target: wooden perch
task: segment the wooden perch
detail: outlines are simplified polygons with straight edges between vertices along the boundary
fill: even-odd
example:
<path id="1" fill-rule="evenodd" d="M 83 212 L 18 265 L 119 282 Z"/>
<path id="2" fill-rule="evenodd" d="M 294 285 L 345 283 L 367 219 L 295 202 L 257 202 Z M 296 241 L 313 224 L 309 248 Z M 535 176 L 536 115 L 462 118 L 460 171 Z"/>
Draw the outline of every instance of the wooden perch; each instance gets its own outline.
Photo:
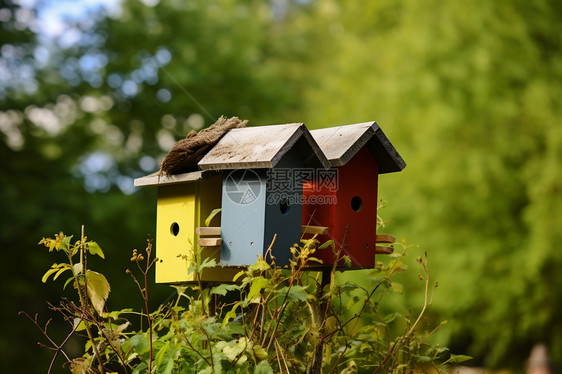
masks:
<path id="1" fill-rule="evenodd" d="M 394 243 L 396 240 L 397 239 L 393 236 L 392 235 L 380 234 L 381 235 L 376 235 L 376 243 Z"/>
<path id="2" fill-rule="evenodd" d="M 389 246 L 376 246 L 375 254 L 392 254 L 394 250 L 393 247 Z"/>
<path id="3" fill-rule="evenodd" d="M 220 236 L 221 234 L 221 227 L 197 227 L 196 230 L 196 234 L 197 234 L 202 237 L 207 236 Z"/>
<path id="4" fill-rule="evenodd" d="M 200 238 L 198 241 L 198 245 L 201 247 L 211 247 L 220 246 L 222 243 L 222 239 L 220 238 Z"/>
<path id="5" fill-rule="evenodd" d="M 318 226 L 312 226 L 302 225 L 301 230 L 303 234 L 316 234 L 323 235 L 328 234 L 329 230 L 328 231 L 328 227 Z"/>

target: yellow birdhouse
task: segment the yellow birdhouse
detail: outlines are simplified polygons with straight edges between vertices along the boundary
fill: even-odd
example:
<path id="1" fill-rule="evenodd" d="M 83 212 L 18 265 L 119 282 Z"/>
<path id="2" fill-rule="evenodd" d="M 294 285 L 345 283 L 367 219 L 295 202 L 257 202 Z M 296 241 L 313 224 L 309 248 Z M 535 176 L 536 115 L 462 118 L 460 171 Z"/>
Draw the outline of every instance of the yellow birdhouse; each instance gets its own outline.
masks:
<path id="1" fill-rule="evenodd" d="M 216 263 L 220 264 L 220 243 L 212 243 L 208 246 L 200 248 L 198 244 L 199 238 L 196 228 L 204 226 L 204 222 L 214 209 L 221 207 L 222 177 L 220 173 L 196 171 L 188 173 L 168 176 L 160 176 L 156 173 L 148 176 L 136 179 L 135 186 L 140 187 L 157 186 L 158 190 L 157 206 L 156 251 L 156 256 L 159 260 L 156 264 L 156 283 L 180 283 L 197 281 L 196 272 L 189 269 L 196 264 L 199 250 L 199 260 L 207 258 L 215 259 Z M 201 276 L 201 281 L 230 282 L 239 269 L 233 268 L 214 267 L 203 269 Z"/>

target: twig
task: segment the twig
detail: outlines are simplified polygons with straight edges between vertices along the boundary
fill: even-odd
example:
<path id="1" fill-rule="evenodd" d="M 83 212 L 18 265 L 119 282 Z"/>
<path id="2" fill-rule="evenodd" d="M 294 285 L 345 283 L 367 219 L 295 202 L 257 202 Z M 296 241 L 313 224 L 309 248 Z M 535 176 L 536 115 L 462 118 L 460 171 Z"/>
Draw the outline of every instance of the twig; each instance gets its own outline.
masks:
<path id="1" fill-rule="evenodd" d="M 279 356 L 282 359 L 287 373 L 290 373 L 287 363 L 285 359 L 282 354 L 282 350 L 276 338 L 274 341 L 275 350 L 276 350 L 279 361 Z M 283 370 L 281 370 L 281 373 L 283 373 Z M 279 366 L 281 367 L 280 363 Z"/>
<path id="2" fill-rule="evenodd" d="M 209 351 L 210 355 L 211 364 L 213 372 L 214 372 L 214 360 L 213 356 L 211 340 L 208 334 L 205 329 L 201 326 L 200 328 L 203 332 L 207 338 Z"/>
<path id="3" fill-rule="evenodd" d="M 425 259 L 421 259 L 417 261 L 422 265 L 424 272 L 425 276 L 425 280 L 424 303 L 422 309 L 414 323 L 406 334 L 395 342 L 383 360 L 373 373 L 376 374 L 384 365 L 392 355 L 396 347 L 404 342 L 412 335 L 425 312 L 428 306 L 432 304 L 435 289 L 437 286 L 436 282 L 432 290 L 431 297 L 429 297 L 429 272 L 427 266 L 427 251 L 425 254 Z"/>
<path id="4" fill-rule="evenodd" d="M 186 336 L 184 331 L 180 330 L 180 332 L 182 336 L 191 349 L 195 352 L 209 365 L 213 366 L 212 360 L 212 356 L 211 358 L 211 362 L 208 361 L 191 343 Z M 213 370 L 214 372 L 214 367 Z"/>
<path id="5" fill-rule="evenodd" d="M 337 367 L 341 359 L 345 354 L 346 350 L 347 352 L 348 347 L 347 340 L 345 346 L 345 347 L 343 351 L 338 357 L 338 358 L 335 363 L 331 370 L 330 370 L 329 374 L 333 373 L 334 371 Z"/>
<path id="6" fill-rule="evenodd" d="M 85 252 L 86 248 L 84 244 L 85 239 L 84 230 L 84 225 L 82 225 L 81 232 L 80 250 L 82 269 L 81 274 L 84 279 L 84 287 L 81 287 L 77 275 L 74 276 L 75 285 L 79 296 L 82 309 L 85 313 L 88 307 L 87 285 L 86 268 L 86 260 L 87 256 Z M 94 355 L 94 357 L 98 362 L 98 368 L 100 373 L 104 374 L 105 372 L 101 358 L 94 338 L 91 331 L 90 324 L 87 320 L 84 320 L 86 332 L 87 332 L 88 338 L 91 342 Z M 68 253 L 69 262 L 73 269 L 73 266 L 72 260 L 72 255 Z"/>
<path id="7" fill-rule="evenodd" d="M 83 317 L 81 318 L 79 323 L 77 324 L 60 345 L 58 345 L 51 339 L 47 333 L 47 327 L 51 320 L 50 318 L 46 324 L 44 329 L 38 324 L 37 319 L 37 314 L 34 319 L 26 312 L 21 311 L 17 314 L 24 315 L 34 323 L 37 327 L 49 341 L 54 347 L 50 347 L 43 345 L 46 348 L 50 349 L 55 350 L 55 352 L 50 364 L 48 371 L 50 373 L 53 365 L 60 351 L 62 353 L 68 362 L 72 362 L 71 361 L 67 354 L 63 351 L 63 347 L 68 340 L 74 333 L 79 324 L 83 319 Z"/>

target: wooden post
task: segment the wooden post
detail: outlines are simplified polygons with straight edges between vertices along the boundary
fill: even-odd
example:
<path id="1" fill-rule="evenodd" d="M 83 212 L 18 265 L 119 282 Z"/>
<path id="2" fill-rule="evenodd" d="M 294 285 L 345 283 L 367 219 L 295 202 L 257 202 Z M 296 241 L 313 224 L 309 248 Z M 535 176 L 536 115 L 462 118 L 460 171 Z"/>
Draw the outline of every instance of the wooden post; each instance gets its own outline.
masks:
<path id="1" fill-rule="evenodd" d="M 319 301 L 319 318 L 318 320 L 321 325 L 318 332 L 320 340 L 323 337 L 325 331 L 324 322 L 327 317 L 329 306 L 329 300 L 323 298 L 324 290 L 325 286 L 330 285 L 332 267 L 322 267 L 321 283 L 316 296 Z M 322 339 L 316 347 L 309 366 L 307 368 L 307 374 L 321 374 L 322 372 L 323 349 L 324 341 Z"/>

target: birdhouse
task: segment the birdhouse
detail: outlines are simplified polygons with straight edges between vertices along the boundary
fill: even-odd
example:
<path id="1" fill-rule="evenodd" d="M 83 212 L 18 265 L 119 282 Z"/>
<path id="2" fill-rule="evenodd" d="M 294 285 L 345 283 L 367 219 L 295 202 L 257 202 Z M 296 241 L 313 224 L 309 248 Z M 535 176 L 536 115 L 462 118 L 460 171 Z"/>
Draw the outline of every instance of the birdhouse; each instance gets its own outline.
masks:
<path id="1" fill-rule="evenodd" d="M 377 219 L 377 204 L 378 174 L 401 171 L 406 164 L 375 121 L 357 124 L 314 130 L 310 132 L 329 161 L 331 168 L 326 172 L 319 171 L 312 183 L 305 184 L 304 189 L 305 203 L 303 209 L 302 225 L 328 226 L 328 234 L 318 237 L 322 241 L 332 239 L 342 254 L 349 256 L 353 268 L 373 268 L 375 263 L 375 252 L 391 251 L 390 247 L 377 246 L 377 242 L 393 242 L 392 236 L 376 236 Z M 327 249 L 315 252 L 315 257 L 322 260 L 324 264 L 333 264 L 335 260 L 333 252 Z"/>
<path id="2" fill-rule="evenodd" d="M 276 265 L 287 265 L 291 255 L 290 247 L 300 241 L 301 233 L 303 181 L 295 170 L 302 170 L 329 167 L 328 162 L 310 133 L 302 123 L 292 124 L 232 129 L 205 155 L 198 165 L 203 170 L 219 170 L 223 172 L 222 181 L 222 205 L 220 234 L 222 242 L 220 255 L 221 265 L 232 266 L 246 266 L 256 263 L 257 255 L 265 256 L 271 244 L 271 254 L 276 258 Z M 275 233 L 277 239 L 272 243 Z"/>
<path id="3" fill-rule="evenodd" d="M 196 171 L 182 174 L 167 176 L 160 176 L 156 173 L 145 177 L 136 179 L 134 183 L 136 187 L 156 186 L 158 188 L 156 241 L 155 252 L 159 260 L 156 264 L 156 283 L 179 283 L 196 281 L 196 273 L 188 271 L 189 265 L 195 263 L 196 252 L 198 245 L 197 228 L 204 225 L 204 221 L 213 210 L 221 207 L 221 192 L 222 178 L 220 173 Z M 216 267 L 203 269 L 201 276 L 201 281 L 230 282 L 238 270 Z M 201 258 L 214 258 L 218 264 L 220 260 L 220 246 L 201 246 Z"/>

